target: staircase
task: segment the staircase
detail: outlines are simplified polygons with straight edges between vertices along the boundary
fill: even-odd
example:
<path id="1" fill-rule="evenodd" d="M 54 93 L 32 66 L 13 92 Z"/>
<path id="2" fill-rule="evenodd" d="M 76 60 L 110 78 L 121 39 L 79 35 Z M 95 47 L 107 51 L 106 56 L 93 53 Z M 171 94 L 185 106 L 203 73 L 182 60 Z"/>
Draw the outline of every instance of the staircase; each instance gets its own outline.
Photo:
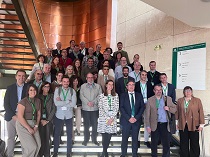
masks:
<path id="1" fill-rule="evenodd" d="M 75 133 L 75 143 L 72 150 L 73 154 L 72 157 L 98 157 L 101 155 L 102 149 L 102 143 L 101 145 L 102 138 L 100 134 L 98 134 L 98 139 L 97 139 L 100 144 L 100 146 L 97 146 L 91 142 L 91 139 L 89 142 L 87 145 L 88 146 L 83 146 L 82 143 L 84 138 L 83 131 L 83 125 L 81 128 L 81 132 L 80 136 L 77 136 Z M 110 145 L 108 149 L 109 155 L 111 157 L 119 157 L 121 154 L 121 135 L 113 135 L 111 139 Z M 141 129 L 141 135 L 140 146 L 141 146 L 138 150 L 139 155 L 143 157 L 147 157 L 151 156 L 151 150 L 144 145 L 144 136 L 143 138 L 144 133 L 144 129 L 142 127 Z M 59 156 L 66 156 L 67 138 L 68 137 L 64 134 L 64 136 L 62 136 L 62 140 L 64 143 L 65 144 L 61 144 L 59 150 Z M 179 147 L 175 146 L 173 147 L 171 147 L 171 157 L 175 157 L 178 156 Z M 15 152 L 16 156 L 15 157 L 21 156 L 21 152 L 22 150 L 19 142 L 16 145 Z M 131 138 L 129 138 L 128 149 L 128 156 L 131 157 L 132 157 L 131 140 Z M 162 153 L 162 146 L 158 146 L 158 153 L 160 157 Z M 52 145 L 51 151 L 53 154 L 53 147 Z M 65 125 L 64 127 L 64 131 L 65 133 Z M 75 131 L 75 127 L 74 125 L 74 129 Z"/>
<path id="2" fill-rule="evenodd" d="M 27 37 L 26 36 L 25 31 L 22 26 L 22 23 L 25 21 L 20 21 L 16 10 L 14 5 L 11 0 L 3 0 L 0 10 L 0 63 L 1 73 L 5 74 L 10 70 L 22 69 L 27 70 L 31 70 L 33 65 L 36 61 L 35 60 L 35 56 L 32 50 Z"/>

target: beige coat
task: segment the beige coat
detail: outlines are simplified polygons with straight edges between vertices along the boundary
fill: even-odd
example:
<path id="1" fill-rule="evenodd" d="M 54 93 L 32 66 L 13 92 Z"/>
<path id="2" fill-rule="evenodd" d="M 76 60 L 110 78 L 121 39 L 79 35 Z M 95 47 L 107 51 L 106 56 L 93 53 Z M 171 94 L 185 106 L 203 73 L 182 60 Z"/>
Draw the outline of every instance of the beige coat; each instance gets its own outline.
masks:
<path id="1" fill-rule="evenodd" d="M 146 115 L 145 117 L 146 127 L 150 127 L 152 131 L 155 131 L 157 129 L 158 117 L 158 111 L 156 105 L 156 98 L 157 97 L 153 96 L 149 98 L 146 105 Z M 171 97 L 168 97 L 167 95 L 167 105 L 169 108 L 169 116 L 171 116 L 171 113 L 175 114 L 175 113 L 177 109 L 176 110 L 176 106 L 177 105 L 173 104 Z M 168 125 L 168 131 L 170 132 L 169 122 Z M 168 121 L 168 116 L 167 119 Z"/>
<path id="2" fill-rule="evenodd" d="M 196 126 L 199 126 L 201 124 L 205 124 L 204 118 L 204 114 L 202 104 L 200 99 L 195 97 L 192 97 L 192 98 L 187 109 L 187 111 L 185 114 L 184 101 L 184 97 L 179 99 L 178 98 L 177 105 L 177 109 L 176 118 L 178 121 L 179 130 L 184 130 L 186 124 L 187 122 L 188 127 L 188 131 L 194 131 L 196 130 Z"/>
<path id="3" fill-rule="evenodd" d="M 104 80 L 104 76 L 103 75 L 99 75 L 98 77 L 97 84 L 101 85 L 102 91 L 103 94 L 105 91 L 105 84 L 106 84 Z M 108 76 L 108 80 L 110 80 L 114 81 L 114 77 L 113 77 L 109 75 Z"/>

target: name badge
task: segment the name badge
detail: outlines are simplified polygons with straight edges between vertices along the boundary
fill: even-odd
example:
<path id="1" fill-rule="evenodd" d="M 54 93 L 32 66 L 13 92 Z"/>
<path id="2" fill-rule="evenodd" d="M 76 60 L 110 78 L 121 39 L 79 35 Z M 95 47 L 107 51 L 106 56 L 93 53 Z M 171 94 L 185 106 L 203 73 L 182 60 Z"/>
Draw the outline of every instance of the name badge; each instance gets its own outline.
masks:
<path id="1" fill-rule="evenodd" d="M 61 107 L 61 110 L 66 111 L 67 109 L 67 107 L 63 106 L 65 107 Z"/>
<path id="2" fill-rule="evenodd" d="M 154 86 L 154 82 L 151 82 L 152 86 Z"/>
<path id="3" fill-rule="evenodd" d="M 43 119 L 46 119 L 46 113 L 43 113 L 42 116 Z"/>

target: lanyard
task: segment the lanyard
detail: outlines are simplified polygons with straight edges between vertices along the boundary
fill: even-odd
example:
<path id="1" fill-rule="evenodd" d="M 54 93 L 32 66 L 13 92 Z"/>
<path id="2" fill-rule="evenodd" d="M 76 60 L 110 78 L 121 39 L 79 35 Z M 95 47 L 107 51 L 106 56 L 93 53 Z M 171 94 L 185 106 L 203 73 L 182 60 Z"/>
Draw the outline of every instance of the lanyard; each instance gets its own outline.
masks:
<path id="1" fill-rule="evenodd" d="M 141 90 L 144 96 L 146 88 L 146 83 L 145 83 L 143 88 L 143 85 L 140 81 L 140 84 Z"/>
<path id="2" fill-rule="evenodd" d="M 66 93 L 67 94 L 64 94 L 64 90 L 62 88 L 62 92 L 64 99 L 65 102 L 66 100 L 66 98 L 69 91 L 69 88 Z"/>
<path id="3" fill-rule="evenodd" d="M 52 59 L 52 57 L 47 57 L 47 63 L 50 63 Z"/>
<path id="4" fill-rule="evenodd" d="M 109 108 L 111 111 L 111 97 L 112 96 L 108 95 L 108 102 Z"/>
<path id="5" fill-rule="evenodd" d="M 188 101 L 184 100 L 185 109 L 186 108 L 188 108 L 190 101 L 191 100 Z"/>
<path id="6" fill-rule="evenodd" d="M 160 98 L 159 101 L 156 97 L 156 108 L 158 109 L 160 105 Z"/>
<path id="7" fill-rule="evenodd" d="M 134 70 L 135 80 L 136 82 L 138 77 L 139 77 L 140 73 L 140 71 L 137 76 Z"/>
<path id="8" fill-rule="evenodd" d="M 33 113 L 32 120 L 34 120 L 36 110 L 35 105 L 35 99 L 33 104 L 33 102 L 32 102 L 30 98 L 28 98 L 29 101 L 31 105 L 33 110 L 32 115 Z"/>
<path id="9" fill-rule="evenodd" d="M 42 68 L 39 62 L 39 66 L 41 70 L 43 70 L 43 66 Z"/>
<path id="10" fill-rule="evenodd" d="M 35 85 L 37 86 L 38 89 L 39 89 L 42 83 L 41 81 L 38 85 L 38 86 L 36 84 L 36 83 L 35 79 L 33 83 Z"/>
<path id="11" fill-rule="evenodd" d="M 156 70 L 153 75 L 151 71 L 150 70 L 150 74 L 152 78 L 152 81 L 155 74 Z"/>
<path id="12" fill-rule="evenodd" d="M 124 78 L 124 84 L 125 90 L 126 92 L 126 87 L 128 80 L 128 78 Z"/>
<path id="13" fill-rule="evenodd" d="M 163 85 L 162 84 L 163 92 L 163 93 L 166 97 L 167 95 L 167 90 L 168 86 L 165 87 L 165 89 Z"/>
<path id="14" fill-rule="evenodd" d="M 44 104 L 43 113 L 46 113 L 46 105 L 48 97 L 48 94 L 44 100 Z"/>

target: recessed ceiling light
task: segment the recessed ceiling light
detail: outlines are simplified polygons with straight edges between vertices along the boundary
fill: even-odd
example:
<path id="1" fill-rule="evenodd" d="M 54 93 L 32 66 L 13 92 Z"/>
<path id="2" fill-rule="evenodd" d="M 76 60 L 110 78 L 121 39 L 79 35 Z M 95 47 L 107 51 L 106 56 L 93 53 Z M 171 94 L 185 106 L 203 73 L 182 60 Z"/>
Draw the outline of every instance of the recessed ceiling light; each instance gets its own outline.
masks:
<path id="1" fill-rule="evenodd" d="M 210 2 L 210 0 L 200 0 L 203 2 Z"/>

